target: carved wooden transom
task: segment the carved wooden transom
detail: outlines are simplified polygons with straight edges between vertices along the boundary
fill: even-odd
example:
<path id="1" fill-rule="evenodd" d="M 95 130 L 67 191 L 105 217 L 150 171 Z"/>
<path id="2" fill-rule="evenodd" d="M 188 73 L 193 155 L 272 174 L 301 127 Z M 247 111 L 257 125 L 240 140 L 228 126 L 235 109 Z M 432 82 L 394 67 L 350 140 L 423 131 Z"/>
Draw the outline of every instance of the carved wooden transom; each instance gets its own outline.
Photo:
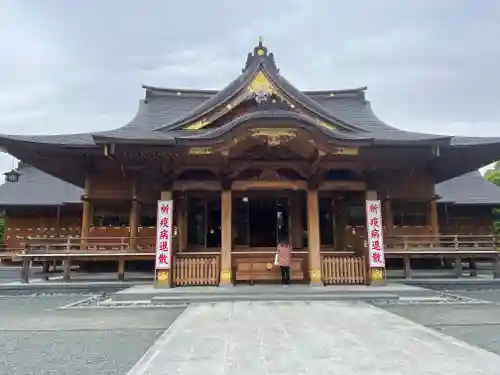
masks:
<path id="1" fill-rule="evenodd" d="M 280 146 L 270 147 L 266 145 L 259 144 L 251 147 L 239 155 L 238 159 L 244 160 L 261 161 L 288 160 L 297 160 L 302 158 L 287 147 Z"/>

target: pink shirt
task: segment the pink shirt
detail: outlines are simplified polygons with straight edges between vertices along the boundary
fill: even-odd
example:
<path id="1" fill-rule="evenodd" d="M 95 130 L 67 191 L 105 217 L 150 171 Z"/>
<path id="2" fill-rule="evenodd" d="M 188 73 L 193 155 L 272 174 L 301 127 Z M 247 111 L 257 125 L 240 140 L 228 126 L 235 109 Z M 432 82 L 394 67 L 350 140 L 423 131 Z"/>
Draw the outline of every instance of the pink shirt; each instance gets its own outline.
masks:
<path id="1" fill-rule="evenodd" d="M 278 265 L 281 266 L 288 267 L 290 266 L 291 258 L 291 246 L 288 244 L 278 244 L 277 250 L 278 254 Z"/>

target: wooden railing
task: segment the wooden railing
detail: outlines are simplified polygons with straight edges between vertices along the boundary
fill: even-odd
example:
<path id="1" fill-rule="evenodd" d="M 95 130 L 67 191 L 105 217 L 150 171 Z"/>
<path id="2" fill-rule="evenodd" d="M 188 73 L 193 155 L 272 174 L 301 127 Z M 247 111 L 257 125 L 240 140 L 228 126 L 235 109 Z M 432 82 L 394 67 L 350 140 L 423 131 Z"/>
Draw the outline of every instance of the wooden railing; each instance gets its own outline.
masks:
<path id="1" fill-rule="evenodd" d="M 415 251 L 476 251 L 495 250 L 500 248 L 500 236 L 496 235 L 463 235 L 459 234 L 447 235 L 439 234 L 441 235 L 416 235 L 394 236 L 385 236 L 386 252 Z"/>
<path id="2" fill-rule="evenodd" d="M 154 249 L 155 237 L 90 237 L 86 238 L 80 237 L 68 237 L 66 238 L 28 238 L 24 239 L 25 247 L 27 253 L 46 252 L 64 252 L 69 253 L 73 252 L 96 253 L 122 252 L 133 253 L 147 253 L 154 254 Z M 139 239 L 148 241 L 150 246 L 139 247 L 135 245 Z"/>
<path id="3" fill-rule="evenodd" d="M 324 285 L 341 284 L 365 284 L 367 279 L 367 271 L 366 258 L 362 256 L 346 255 L 338 256 L 332 254 L 322 255 L 322 276 Z"/>
<path id="4" fill-rule="evenodd" d="M 173 264 L 173 282 L 174 286 L 212 285 L 219 285 L 220 269 L 220 256 L 217 254 L 206 252 L 208 253 L 191 253 L 193 254 L 182 253 L 176 254 Z"/>
<path id="5" fill-rule="evenodd" d="M 385 237 L 386 245 L 385 254 L 387 258 L 398 258 L 403 260 L 405 278 L 410 278 L 412 274 L 412 260 L 416 258 L 422 258 L 441 259 L 441 262 L 452 262 L 454 267 L 455 277 L 463 276 L 462 263 L 465 259 L 469 264 L 469 271 L 471 276 L 478 276 L 476 260 L 488 260 L 492 263 L 493 277 L 496 278 L 500 277 L 500 237 L 497 235 L 463 235 L 455 234 L 453 235 L 415 236 Z"/>

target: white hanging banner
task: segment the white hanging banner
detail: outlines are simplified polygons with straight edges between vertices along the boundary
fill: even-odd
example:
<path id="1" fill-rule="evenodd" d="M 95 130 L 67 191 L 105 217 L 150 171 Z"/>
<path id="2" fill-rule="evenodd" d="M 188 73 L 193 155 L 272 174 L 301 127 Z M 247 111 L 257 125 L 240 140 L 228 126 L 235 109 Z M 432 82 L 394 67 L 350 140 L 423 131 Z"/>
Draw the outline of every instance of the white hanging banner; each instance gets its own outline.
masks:
<path id="1" fill-rule="evenodd" d="M 378 200 L 366 200 L 366 218 L 367 236 L 368 246 L 369 266 L 372 268 L 385 268 L 384 244 L 382 219 L 381 216 L 381 202 Z"/>
<path id="2" fill-rule="evenodd" d="M 158 270 L 170 269 L 171 265 L 172 249 L 173 207 L 173 203 L 172 199 L 167 201 L 158 201 L 157 211 L 156 244 L 156 255 L 155 268 Z"/>

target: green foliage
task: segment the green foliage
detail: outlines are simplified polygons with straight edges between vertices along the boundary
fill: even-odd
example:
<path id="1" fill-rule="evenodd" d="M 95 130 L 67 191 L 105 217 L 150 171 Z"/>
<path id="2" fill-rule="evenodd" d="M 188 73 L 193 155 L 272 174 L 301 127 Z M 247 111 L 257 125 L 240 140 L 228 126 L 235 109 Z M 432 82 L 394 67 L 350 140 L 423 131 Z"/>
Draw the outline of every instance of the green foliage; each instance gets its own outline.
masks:
<path id="1" fill-rule="evenodd" d="M 493 169 L 489 169 L 491 170 L 486 171 L 485 175 L 485 179 L 497 185 L 498 186 L 500 186 L 500 170 Z"/>
<path id="2" fill-rule="evenodd" d="M 500 186 L 500 161 L 496 161 L 498 162 L 495 162 L 492 169 L 487 170 L 484 176 L 487 180 L 499 186 Z"/>
<path id="3" fill-rule="evenodd" d="M 495 208 L 492 210 L 493 220 L 493 232 L 500 235 L 500 208 Z"/>

